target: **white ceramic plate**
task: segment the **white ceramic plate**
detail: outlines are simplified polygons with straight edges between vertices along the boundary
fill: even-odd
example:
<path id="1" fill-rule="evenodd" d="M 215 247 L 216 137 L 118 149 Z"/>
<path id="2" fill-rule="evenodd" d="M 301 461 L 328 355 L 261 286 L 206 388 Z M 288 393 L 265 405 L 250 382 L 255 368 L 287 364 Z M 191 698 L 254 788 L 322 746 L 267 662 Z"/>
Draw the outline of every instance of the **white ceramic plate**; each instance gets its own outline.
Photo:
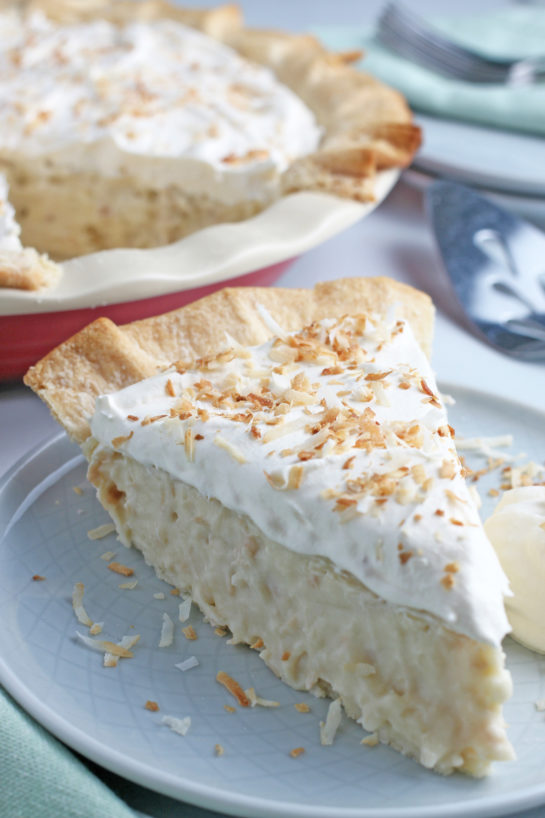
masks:
<path id="1" fill-rule="evenodd" d="M 514 676 L 515 692 L 505 711 L 518 760 L 497 766 L 492 776 L 479 782 L 457 774 L 444 779 L 386 747 L 361 747 L 362 730 L 346 718 L 332 747 L 320 747 L 318 723 L 325 715 L 327 702 L 295 691 L 281 683 L 249 648 L 229 646 L 194 610 L 191 620 L 200 638 L 186 642 L 179 623 L 173 648 L 157 648 L 163 611 L 177 619 L 178 601 L 135 551 L 126 550 L 112 535 L 92 543 L 86 532 L 107 519 L 85 480 L 85 467 L 78 449 L 61 434 L 11 470 L 0 486 L 0 523 L 9 527 L 0 548 L 0 681 L 35 718 L 74 749 L 116 773 L 165 794 L 226 813 L 248 816 L 303 816 L 311 818 L 417 818 L 502 815 L 545 803 L 545 718 L 533 704 L 545 695 L 545 659 L 506 639 L 507 662 Z M 514 433 L 513 452 L 526 451 L 535 460 L 545 459 L 545 414 L 477 392 L 444 385 L 443 389 L 458 399 L 449 415 L 458 432 L 466 435 Z M 75 581 L 85 582 L 85 604 L 91 617 L 105 622 L 104 634 L 115 639 L 126 633 L 141 633 L 134 657 L 113 669 L 102 668 L 102 656 L 74 641 L 77 624 L 69 599 Z M 220 668 L 264 697 L 281 703 L 276 709 L 223 709 L 234 701 L 214 679 Z M 117 588 L 122 578 L 108 570 L 100 554 L 113 549 L 120 560 L 134 568 L 139 586 L 130 591 Z M 164 714 L 192 717 L 191 730 L 183 738 L 159 723 Z M 193 654 L 200 665 L 182 674 L 173 664 Z M 148 712 L 143 705 L 149 698 L 160 703 L 160 713 Z M 292 705 L 307 700 L 312 712 L 300 714 Z M 482 484 L 483 492 L 500 481 L 497 474 Z M 293 760 L 290 749 L 305 746 L 305 754 Z M 214 744 L 224 745 L 224 756 L 214 757 Z M 46 577 L 42 582 L 32 582 L 34 573 Z M 167 592 L 164 601 L 153 598 L 160 591 Z"/>
<path id="2" fill-rule="evenodd" d="M 295 257 L 330 238 L 371 213 L 385 198 L 399 177 L 399 169 L 378 173 L 375 189 L 375 202 L 361 203 L 322 193 L 304 192 L 285 196 L 257 216 L 240 222 L 210 226 L 167 246 L 149 249 L 114 249 L 79 257 L 64 263 L 60 283 L 53 289 L 40 292 L 6 289 L 0 293 L 0 316 L 72 310 L 138 300 L 205 286 L 243 275 Z"/>
<path id="3" fill-rule="evenodd" d="M 495 190 L 523 195 L 545 196 L 544 138 L 465 122 L 418 114 L 415 121 L 423 128 L 423 144 L 414 160 L 413 167 L 437 175 Z"/>

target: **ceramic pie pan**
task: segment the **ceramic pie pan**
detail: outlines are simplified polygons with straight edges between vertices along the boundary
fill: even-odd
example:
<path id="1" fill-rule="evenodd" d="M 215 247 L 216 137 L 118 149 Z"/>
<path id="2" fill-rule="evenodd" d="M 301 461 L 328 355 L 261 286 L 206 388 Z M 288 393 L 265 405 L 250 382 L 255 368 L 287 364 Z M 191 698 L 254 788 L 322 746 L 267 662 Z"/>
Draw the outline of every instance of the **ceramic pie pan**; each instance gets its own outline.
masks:
<path id="1" fill-rule="evenodd" d="M 347 228 L 371 213 L 389 192 L 399 177 L 399 170 L 388 170 L 377 175 L 375 202 L 363 204 L 325 194 L 304 192 L 288 195 L 257 216 L 241 222 L 208 227 L 170 245 L 152 249 L 119 249 L 104 251 L 76 258 L 64 263 L 61 281 L 54 289 L 40 293 L 8 289 L 0 293 L 0 379 L 19 377 L 31 365 L 53 347 L 96 318 L 106 316 L 122 324 L 175 309 L 222 286 L 229 285 L 266 285 L 272 283 L 295 257 Z"/>

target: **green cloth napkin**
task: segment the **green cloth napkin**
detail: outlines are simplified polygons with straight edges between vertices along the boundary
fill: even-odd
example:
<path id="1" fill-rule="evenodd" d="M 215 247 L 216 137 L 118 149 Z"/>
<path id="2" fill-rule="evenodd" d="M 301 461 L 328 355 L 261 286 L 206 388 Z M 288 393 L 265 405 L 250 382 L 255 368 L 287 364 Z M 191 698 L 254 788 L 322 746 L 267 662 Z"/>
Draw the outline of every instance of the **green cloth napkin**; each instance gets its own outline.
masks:
<path id="1" fill-rule="evenodd" d="M 362 48 L 366 55 L 358 66 L 403 92 L 414 110 L 446 117 L 477 122 L 502 128 L 545 135 L 545 80 L 524 88 L 495 85 L 479 85 L 446 78 L 394 54 L 374 41 L 372 30 L 355 25 L 350 27 L 320 27 L 313 30 L 331 50 Z M 508 7 L 491 13 L 430 21 L 453 39 L 488 56 L 501 58 L 539 56 L 545 55 L 545 7 Z"/>
<path id="2" fill-rule="evenodd" d="M 18 706 L 5 691 L 0 688 L 0 817 L 5 818 L 135 818 L 135 814 L 74 755 L 23 711 Z"/>

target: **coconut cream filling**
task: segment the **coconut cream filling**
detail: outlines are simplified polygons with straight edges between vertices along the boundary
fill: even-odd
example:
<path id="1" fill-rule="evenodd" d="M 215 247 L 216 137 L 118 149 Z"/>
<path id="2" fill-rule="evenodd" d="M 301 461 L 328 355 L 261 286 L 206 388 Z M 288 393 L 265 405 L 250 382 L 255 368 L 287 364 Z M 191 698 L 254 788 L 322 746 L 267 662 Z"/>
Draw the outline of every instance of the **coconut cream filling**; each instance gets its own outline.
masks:
<path id="1" fill-rule="evenodd" d="M 144 465 L 159 468 L 237 513 L 246 514 L 269 538 L 298 553 L 326 557 L 341 571 L 347 571 L 388 602 L 434 615 L 455 631 L 497 646 L 509 628 L 502 601 L 509 588 L 497 558 L 486 537 L 465 481 L 432 371 L 408 324 L 359 317 L 324 321 L 292 335 L 285 335 L 253 348 L 237 346 L 217 356 L 201 360 L 191 368 L 183 364 L 113 394 L 99 397 L 91 424 L 92 434 L 105 449 L 115 448 Z"/>

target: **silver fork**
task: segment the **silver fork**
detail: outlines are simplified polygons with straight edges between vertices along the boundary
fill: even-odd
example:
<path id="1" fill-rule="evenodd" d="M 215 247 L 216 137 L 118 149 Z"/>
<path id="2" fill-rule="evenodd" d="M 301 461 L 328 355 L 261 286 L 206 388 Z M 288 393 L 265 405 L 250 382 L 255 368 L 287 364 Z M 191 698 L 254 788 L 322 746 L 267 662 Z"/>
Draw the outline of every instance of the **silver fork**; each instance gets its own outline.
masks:
<path id="1" fill-rule="evenodd" d="M 527 85 L 545 77 L 545 56 L 520 59 L 502 60 L 487 58 L 476 52 L 455 43 L 420 17 L 406 7 L 396 3 L 389 3 L 379 17 L 376 35 L 379 42 L 391 50 L 424 66 L 442 75 L 467 82 Z"/>

